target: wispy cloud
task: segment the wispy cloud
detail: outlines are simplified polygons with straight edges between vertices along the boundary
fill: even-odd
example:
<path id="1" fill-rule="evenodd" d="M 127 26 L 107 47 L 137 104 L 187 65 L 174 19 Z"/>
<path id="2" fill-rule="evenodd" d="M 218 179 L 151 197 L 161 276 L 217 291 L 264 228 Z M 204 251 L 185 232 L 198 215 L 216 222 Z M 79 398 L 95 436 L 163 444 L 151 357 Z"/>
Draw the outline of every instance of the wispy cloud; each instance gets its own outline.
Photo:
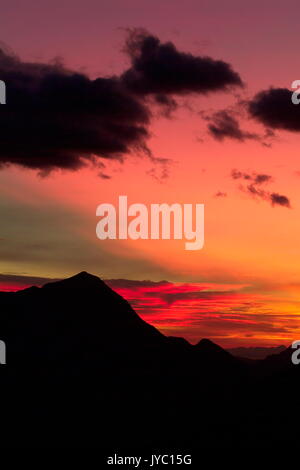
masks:
<path id="1" fill-rule="evenodd" d="M 287 196 L 274 192 L 267 191 L 264 187 L 267 184 L 271 183 L 273 180 L 272 176 L 267 174 L 261 173 L 252 172 L 252 173 L 240 171 L 235 169 L 233 169 L 231 173 L 232 180 L 239 180 L 243 182 L 239 188 L 244 192 L 250 195 L 255 198 L 267 201 L 273 206 L 280 206 L 288 208 L 291 208 L 290 200 Z"/>

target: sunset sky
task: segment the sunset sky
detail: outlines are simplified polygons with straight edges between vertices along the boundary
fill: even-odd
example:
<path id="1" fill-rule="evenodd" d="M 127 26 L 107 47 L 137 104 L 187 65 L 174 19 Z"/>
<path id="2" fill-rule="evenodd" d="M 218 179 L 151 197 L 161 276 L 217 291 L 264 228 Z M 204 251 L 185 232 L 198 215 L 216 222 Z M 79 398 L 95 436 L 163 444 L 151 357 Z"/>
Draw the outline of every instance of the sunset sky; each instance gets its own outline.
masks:
<path id="1" fill-rule="evenodd" d="M 194 343 L 205 336 L 223 346 L 288 344 L 300 337 L 300 163 L 299 158 L 300 108 L 290 101 L 291 83 L 300 77 L 297 47 L 299 35 L 299 2 L 241 1 L 113 0 L 8 1 L 2 0 L 0 20 L 0 79 L 6 80 L 8 104 L 1 107 L 0 191 L 0 290 L 13 290 L 86 271 L 98 275 L 128 300 L 141 317 L 169 335 L 183 336 Z M 185 251 L 184 241 L 164 240 L 99 240 L 96 236 L 96 206 L 105 202 L 117 205 L 119 195 L 128 195 L 128 203 L 205 203 L 205 243 L 203 251 Z M 51 95 L 53 90 L 70 90 L 70 96 L 82 87 L 95 100 L 87 112 L 74 106 L 72 120 L 63 94 Z M 106 79 L 109 86 L 107 112 L 99 109 L 102 89 L 94 87 L 95 79 Z M 47 130 L 40 124 L 44 114 L 37 109 L 42 102 L 50 112 Z M 48 84 L 39 92 L 40 82 L 45 79 Z M 74 71 L 88 79 L 74 79 Z M 48 65 L 30 67 L 28 63 Z"/>

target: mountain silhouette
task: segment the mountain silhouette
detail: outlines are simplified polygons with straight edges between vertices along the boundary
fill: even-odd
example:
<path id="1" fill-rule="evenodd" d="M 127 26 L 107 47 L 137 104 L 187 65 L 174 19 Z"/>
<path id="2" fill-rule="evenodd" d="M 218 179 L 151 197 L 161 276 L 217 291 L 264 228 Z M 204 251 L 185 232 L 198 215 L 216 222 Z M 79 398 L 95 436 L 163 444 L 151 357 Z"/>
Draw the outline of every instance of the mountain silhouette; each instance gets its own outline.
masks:
<path id="1" fill-rule="evenodd" d="M 8 364 L 0 366 L 0 391 L 3 404 L 1 442 L 4 447 L 95 447 L 110 451 L 123 448 L 141 449 L 183 449 L 205 447 L 228 447 L 259 446 L 262 441 L 275 446 L 285 438 L 278 434 L 274 425 L 274 408 L 281 419 L 281 426 L 289 429 L 297 416 L 297 411 L 289 397 L 290 391 L 299 387 L 299 367 L 291 366 L 289 350 L 261 361 L 245 361 L 238 359 L 208 339 L 203 339 L 193 346 L 182 338 L 165 336 L 138 316 L 129 303 L 97 277 L 82 271 L 73 277 L 20 291 L 0 293 L 0 339 L 6 342 Z M 292 438 L 289 433 L 286 437 L 290 444 Z"/>
<path id="2" fill-rule="evenodd" d="M 204 352 L 204 353 L 220 357 L 227 358 L 231 357 L 230 353 L 229 353 L 218 345 L 206 338 L 202 338 L 193 348 L 199 352 Z"/>
<path id="3" fill-rule="evenodd" d="M 222 370 L 223 365 L 234 367 L 240 367 L 240 360 L 234 357 L 227 351 L 207 338 L 203 338 L 193 347 L 199 361 L 201 359 L 207 364 L 209 369 L 214 363 L 214 369 L 218 368 Z"/>
<path id="4" fill-rule="evenodd" d="M 286 348 L 285 346 L 281 345 L 282 346 L 270 347 L 239 347 L 231 348 L 227 349 L 228 352 L 234 356 L 247 359 L 257 360 L 264 359 L 267 357 L 271 355 L 276 354 L 283 352 Z"/>
<path id="5" fill-rule="evenodd" d="M 33 287 L 14 293 L 2 293 L 0 300 L 4 314 L 1 320 L 1 337 L 9 345 L 8 354 L 10 363 L 18 363 L 26 361 L 59 361 L 68 360 L 75 357 L 79 360 L 88 359 L 93 359 L 105 352 L 126 352 L 142 345 L 144 349 L 166 344 L 166 338 L 156 329 L 142 320 L 134 311 L 125 299 L 112 290 L 99 278 L 82 271 L 81 273 L 64 280 L 46 284 L 40 288 Z"/>

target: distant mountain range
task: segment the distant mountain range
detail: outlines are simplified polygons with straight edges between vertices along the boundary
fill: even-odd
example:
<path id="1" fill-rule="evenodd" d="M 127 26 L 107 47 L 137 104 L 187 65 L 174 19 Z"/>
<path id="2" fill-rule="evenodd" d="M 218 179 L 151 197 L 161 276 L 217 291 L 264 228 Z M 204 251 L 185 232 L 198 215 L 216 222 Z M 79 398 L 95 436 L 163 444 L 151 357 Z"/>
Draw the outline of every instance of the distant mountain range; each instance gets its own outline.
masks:
<path id="1" fill-rule="evenodd" d="M 284 351 L 286 347 L 282 345 L 281 346 L 273 347 L 241 347 L 231 348 L 227 349 L 228 352 L 234 356 L 249 359 L 259 360 L 264 359 L 269 356 L 271 355 L 278 354 Z"/>
<path id="2" fill-rule="evenodd" d="M 263 360 L 247 361 L 236 356 L 249 357 L 244 350 L 226 351 L 206 338 L 193 346 L 182 338 L 167 337 L 141 319 L 126 301 L 96 276 L 83 272 L 68 279 L 47 284 L 40 288 L 32 287 L 21 291 L 0 293 L 0 339 L 5 341 L 7 348 L 7 365 L 0 367 L 0 390 L 3 409 L 1 442 L 4 447 L 91 447 L 112 449 L 132 447 L 136 449 L 173 448 L 180 449 L 206 447 L 229 447 L 258 446 L 264 443 L 274 445 L 284 438 L 273 424 L 276 417 L 280 416 L 280 428 L 290 429 L 299 412 L 297 401 L 290 400 L 290 394 L 299 387 L 300 367 L 293 366 L 290 359 L 291 351 L 287 348 L 267 352 L 276 353 Z M 292 439 L 288 433 L 285 439 Z"/>

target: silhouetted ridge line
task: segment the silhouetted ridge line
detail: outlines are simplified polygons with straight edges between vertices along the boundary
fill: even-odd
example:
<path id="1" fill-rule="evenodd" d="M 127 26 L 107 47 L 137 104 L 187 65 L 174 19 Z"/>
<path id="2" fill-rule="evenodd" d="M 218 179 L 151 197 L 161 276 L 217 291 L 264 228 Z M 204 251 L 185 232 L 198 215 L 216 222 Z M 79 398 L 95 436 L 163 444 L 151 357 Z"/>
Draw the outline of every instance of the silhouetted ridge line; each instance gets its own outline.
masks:
<path id="1" fill-rule="evenodd" d="M 284 438 L 289 445 L 297 446 L 297 433 L 278 433 L 277 419 L 285 429 L 291 429 L 300 413 L 291 396 L 291 391 L 298 390 L 300 385 L 300 366 L 292 366 L 290 349 L 264 360 L 246 362 L 234 357 L 210 340 L 204 338 L 194 347 L 182 338 L 165 336 L 138 316 L 125 299 L 111 289 L 100 279 L 83 271 L 67 279 L 46 284 L 43 288 L 33 287 L 14 293 L 0 293 L 0 337 L 7 344 L 7 365 L 0 366 L 0 387 L 3 406 L 1 417 L 1 445 L 6 441 L 9 447 L 21 446 L 70 448 L 99 447 L 115 450 L 135 445 L 134 454 L 139 455 L 139 448 L 164 449 L 176 449 L 231 446 L 234 450 L 247 444 L 252 448 L 257 444 L 271 444 L 278 448 Z"/>
<path id="2" fill-rule="evenodd" d="M 100 278 L 94 275 L 90 274 L 85 271 L 83 271 L 73 276 L 62 280 L 47 283 L 41 288 L 51 288 L 49 289 L 58 288 L 63 288 L 67 289 L 69 288 L 74 289 L 78 288 L 83 289 L 93 289 L 102 288 L 107 290 L 107 291 L 111 290 Z"/>

